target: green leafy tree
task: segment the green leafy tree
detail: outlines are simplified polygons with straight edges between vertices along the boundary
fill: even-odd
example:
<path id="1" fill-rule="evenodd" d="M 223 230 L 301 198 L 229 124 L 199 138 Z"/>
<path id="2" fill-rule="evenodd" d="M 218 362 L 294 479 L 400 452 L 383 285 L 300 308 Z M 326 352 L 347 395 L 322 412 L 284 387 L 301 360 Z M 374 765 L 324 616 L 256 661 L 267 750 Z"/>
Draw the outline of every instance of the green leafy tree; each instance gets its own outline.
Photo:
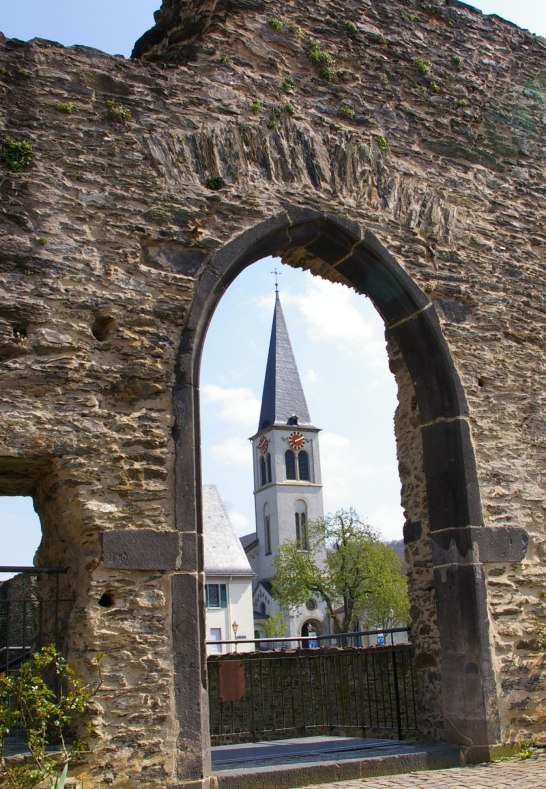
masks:
<path id="1" fill-rule="evenodd" d="M 276 574 L 273 583 L 273 593 L 283 608 L 296 608 L 302 606 L 310 596 L 319 596 L 325 603 L 330 616 L 341 632 L 350 632 L 361 622 L 384 627 L 388 624 L 406 624 L 410 615 L 406 581 L 401 564 L 392 547 L 382 543 L 375 529 L 362 521 L 354 509 L 348 509 L 307 524 L 307 550 L 302 550 L 299 541 L 287 541 L 280 546 L 273 562 Z"/>
<path id="2" fill-rule="evenodd" d="M 284 636 L 286 631 L 286 626 L 284 621 L 283 612 L 279 610 L 279 612 L 269 614 L 268 619 L 265 620 L 262 626 L 263 635 L 267 638 L 272 638 Z"/>
<path id="3" fill-rule="evenodd" d="M 15 789 L 25 789 L 38 786 L 46 779 L 50 780 L 50 787 L 63 788 L 67 774 L 69 761 L 84 748 L 84 743 L 69 737 L 75 724 L 90 707 L 91 698 L 100 685 L 100 679 L 95 689 L 85 685 L 53 645 L 49 645 L 36 652 L 22 664 L 18 671 L 10 674 L 0 673 L 0 786 Z M 12 730 L 22 730 L 32 759 L 28 761 L 9 763 L 4 759 L 4 748 L 6 739 Z M 50 743 L 54 745 L 59 757 L 55 759 L 49 748 Z M 100 654 L 98 660 L 100 674 Z"/>

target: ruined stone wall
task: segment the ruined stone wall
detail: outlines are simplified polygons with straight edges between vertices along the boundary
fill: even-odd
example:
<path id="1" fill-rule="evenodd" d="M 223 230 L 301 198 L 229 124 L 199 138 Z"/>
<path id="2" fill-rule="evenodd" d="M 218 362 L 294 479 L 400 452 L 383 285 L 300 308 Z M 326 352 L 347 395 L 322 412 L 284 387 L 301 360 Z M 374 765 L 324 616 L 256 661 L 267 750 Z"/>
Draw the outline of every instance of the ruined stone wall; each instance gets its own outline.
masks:
<path id="1" fill-rule="evenodd" d="M 531 539 L 527 556 L 520 564 L 491 550 L 487 566 L 492 641 L 504 739 L 544 731 L 544 679 L 528 668 L 539 664 L 537 626 L 546 621 L 543 450 L 544 429 L 543 158 L 546 42 L 454 2 L 322 2 L 308 4 L 272 2 L 165 3 L 163 23 L 136 46 L 141 60 L 129 61 L 82 47 L 64 48 L 50 42 L 0 42 L 0 136 L 6 161 L 10 138 L 30 141 L 32 160 L 17 173 L 1 163 L 0 336 L 0 493 L 33 493 L 43 526 L 42 563 L 71 566 L 68 582 L 76 598 L 70 629 L 71 656 L 91 677 L 95 652 L 107 651 L 89 770 L 116 787 L 174 786 L 208 769 L 199 743 L 185 738 L 201 714 L 190 703 L 182 717 L 176 707 L 172 632 L 173 588 L 193 590 L 179 604 L 193 634 L 200 632 L 195 599 L 200 550 L 194 517 L 175 520 L 175 495 L 186 501 L 194 493 L 192 451 L 180 465 L 175 485 L 174 440 L 182 435 L 192 447 L 195 428 L 182 407 L 175 419 L 176 359 L 192 305 L 197 282 L 215 281 L 208 257 L 243 232 L 292 205 L 351 220 L 372 231 L 434 304 L 468 402 L 485 526 L 525 527 Z M 175 567 L 157 557 L 139 562 L 127 554 L 107 563 L 100 544 L 107 532 L 144 529 L 169 535 L 175 528 L 184 533 L 176 566 L 181 572 L 179 586 L 171 586 L 168 573 Z M 412 387 L 404 371 L 400 372 L 399 456 L 403 488 L 420 476 L 414 436 L 403 437 Z M 284 258 L 332 279 L 344 279 L 317 250 L 305 249 Z M 430 551 L 425 530 L 408 548 L 415 578 L 425 573 Z M 408 520 L 426 522 L 422 490 L 407 499 Z M 188 647 L 187 671 L 199 672 Z M 177 31 L 180 8 L 185 21 Z"/>

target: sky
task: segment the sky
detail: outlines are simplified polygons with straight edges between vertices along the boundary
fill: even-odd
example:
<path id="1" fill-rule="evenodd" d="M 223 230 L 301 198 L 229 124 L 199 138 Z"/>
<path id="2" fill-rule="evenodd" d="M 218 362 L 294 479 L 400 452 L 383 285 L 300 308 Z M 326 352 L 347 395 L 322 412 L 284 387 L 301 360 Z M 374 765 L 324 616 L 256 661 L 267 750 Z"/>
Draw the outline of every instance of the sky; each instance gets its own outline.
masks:
<path id="1" fill-rule="evenodd" d="M 239 276 L 224 296 L 213 318 L 206 340 L 201 373 L 203 481 L 218 486 L 238 535 L 254 530 L 253 476 L 249 436 L 256 432 L 274 302 L 274 279 L 270 271 L 280 267 L 279 285 L 281 300 L 313 423 L 322 429 L 320 437 L 325 513 L 351 505 L 387 539 L 401 539 L 403 518 L 399 503 L 400 488 L 394 447 L 393 418 L 396 402 L 395 382 L 388 370 L 382 323 L 369 301 L 341 286 L 335 286 L 269 259 L 253 265 Z M 153 13 L 160 5 L 160 0 L 0 0 L 0 29 L 7 37 L 27 40 L 38 36 L 68 45 L 81 44 L 128 57 L 137 38 L 153 25 Z M 0 565 L 30 565 L 40 539 L 40 525 L 29 498 L 0 497 L 0 523 L 11 536 L 1 542 Z M 542 0 L 483 0 L 473 4 L 485 13 L 495 13 L 535 33 L 546 36 L 546 2 Z"/>

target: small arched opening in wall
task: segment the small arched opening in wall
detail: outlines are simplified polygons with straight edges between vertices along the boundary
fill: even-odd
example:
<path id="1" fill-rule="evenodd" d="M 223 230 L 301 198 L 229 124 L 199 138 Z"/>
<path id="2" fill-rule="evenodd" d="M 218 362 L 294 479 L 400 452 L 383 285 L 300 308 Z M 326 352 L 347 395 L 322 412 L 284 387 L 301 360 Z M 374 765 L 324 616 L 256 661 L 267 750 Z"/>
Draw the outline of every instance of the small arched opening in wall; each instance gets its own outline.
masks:
<path id="1" fill-rule="evenodd" d="M 209 321 L 224 291 L 245 267 L 268 255 L 275 255 L 291 266 L 304 268 L 332 282 L 342 282 L 370 298 L 384 321 L 391 367 L 396 377 L 400 405 L 396 422 L 397 447 L 402 486 L 402 503 L 408 515 L 403 534 L 410 556 L 410 591 L 420 687 L 420 734 L 477 746 L 498 742 L 499 730 L 496 690 L 490 649 L 485 586 L 482 568 L 473 552 L 472 531 L 482 525 L 481 504 L 465 396 L 431 301 L 373 234 L 348 221 L 305 209 L 289 209 L 241 235 L 217 253 L 201 275 L 192 312 L 182 340 L 175 407 L 181 422 L 192 415 L 193 431 L 179 431 L 177 438 L 177 524 L 183 530 L 192 525 L 199 532 L 200 510 L 199 409 L 197 397 L 201 352 Z M 178 709 L 186 708 L 189 694 L 196 695 L 195 681 L 186 672 L 178 681 Z M 188 468 L 188 458 L 193 453 L 192 469 Z M 196 593 L 195 608 L 201 603 Z"/>

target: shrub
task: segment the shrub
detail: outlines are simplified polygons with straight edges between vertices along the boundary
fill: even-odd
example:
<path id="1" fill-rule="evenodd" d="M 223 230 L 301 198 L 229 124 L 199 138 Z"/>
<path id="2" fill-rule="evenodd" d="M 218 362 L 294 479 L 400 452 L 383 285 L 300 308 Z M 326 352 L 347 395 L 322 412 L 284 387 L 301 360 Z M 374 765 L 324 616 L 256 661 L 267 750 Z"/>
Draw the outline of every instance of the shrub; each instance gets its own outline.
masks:
<path id="1" fill-rule="evenodd" d="M 428 75 L 430 73 L 432 65 L 431 61 L 423 57 L 416 57 L 414 60 L 420 73 L 424 75 Z"/>
<path id="2" fill-rule="evenodd" d="M 67 114 L 72 114 L 74 106 L 72 102 L 64 102 L 56 105 L 56 109 L 60 112 Z"/>
<path id="3" fill-rule="evenodd" d="M 120 105 L 114 100 L 110 99 L 105 102 L 105 108 L 106 106 L 105 115 L 106 119 L 121 124 L 125 124 L 131 117 L 131 111 L 127 108 Z"/>
<path id="4" fill-rule="evenodd" d="M 0 161 L 9 169 L 13 172 L 20 172 L 32 162 L 32 154 L 31 143 L 27 140 L 16 140 L 10 136 L 5 136 L 0 144 Z"/>
<path id="5" fill-rule="evenodd" d="M 10 786 L 20 789 L 36 786 L 49 777 L 52 787 L 63 786 L 67 774 L 69 761 L 83 750 L 84 744 L 77 740 L 70 743 L 66 740 L 74 725 L 89 708 L 91 699 L 100 685 L 100 660 L 102 656 L 98 656 L 99 666 L 99 683 L 94 689 L 84 684 L 53 645 L 49 645 L 38 651 L 25 661 L 17 672 L 8 675 L 0 673 L 0 775 L 5 776 Z M 12 729 L 22 730 L 31 756 L 31 760 L 7 764 L 3 759 L 5 739 Z M 60 753 L 60 761 L 54 759 L 48 747 L 51 742 Z"/>

